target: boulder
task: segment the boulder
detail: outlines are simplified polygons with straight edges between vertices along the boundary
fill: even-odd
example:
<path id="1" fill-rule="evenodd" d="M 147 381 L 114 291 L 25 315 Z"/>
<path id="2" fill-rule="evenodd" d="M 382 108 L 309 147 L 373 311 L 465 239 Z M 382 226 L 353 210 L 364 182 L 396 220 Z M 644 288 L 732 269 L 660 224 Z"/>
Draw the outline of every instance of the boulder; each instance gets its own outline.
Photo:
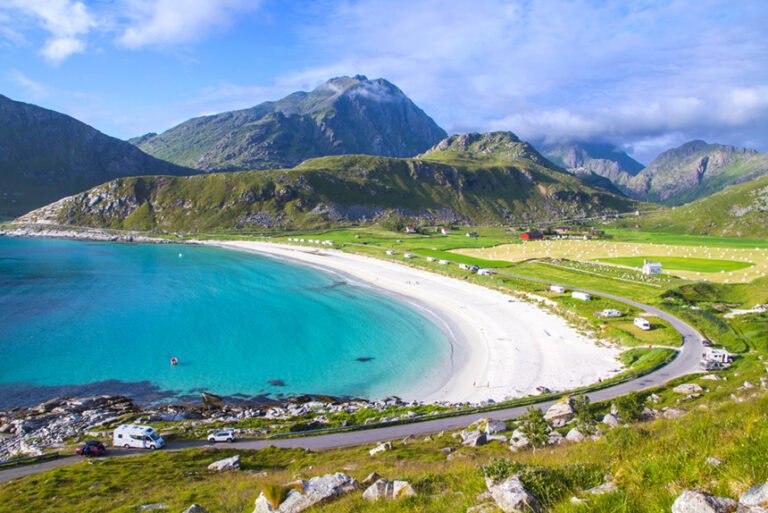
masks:
<path id="1" fill-rule="evenodd" d="M 495 503 L 485 503 L 467 508 L 466 513 L 497 513 L 499 510 Z"/>
<path id="2" fill-rule="evenodd" d="M 611 480 L 602 484 L 592 488 L 586 490 L 586 493 L 593 495 L 603 495 L 611 493 L 617 491 L 617 487 Z"/>
<path id="3" fill-rule="evenodd" d="M 677 386 L 672 389 L 675 393 L 684 395 L 691 394 L 702 393 L 703 389 L 700 385 L 693 383 L 689 383 L 687 384 L 682 384 Z"/>
<path id="4" fill-rule="evenodd" d="M 613 413 L 608 413 L 603 417 L 602 422 L 604 424 L 609 426 L 610 427 L 616 427 L 620 426 L 620 421 L 619 421 L 617 416 Z"/>
<path id="5" fill-rule="evenodd" d="M 307 481 L 302 480 L 290 484 L 295 487 L 290 490 L 285 500 L 275 510 L 262 492 L 256 499 L 254 513 L 298 513 L 320 503 L 327 501 L 354 490 L 358 487 L 358 482 L 349 475 L 338 473 L 311 478 Z"/>
<path id="6" fill-rule="evenodd" d="M 546 412 L 544 416 L 546 421 L 556 427 L 560 427 L 563 426 L 573 419 L 574 415 L 574 411 L 572 407 L 572 402 L 571 398 L 567 397 L 553 404 Z"/>
<path id="7" fill-rule="evenodd" d="M 484 445 L 488 443 L 488 441 L 486 433 L 478 430 L 471 431 L 461 431 L 462 445 L 473 447 L 476 447 Z"/>
<path id="8" fill-rule="evenodd" d="M 517 429 L 512 434 L 510 437 L 510 450 L 514 452 L 521 449 L 529 447 L 530 443 L 525 435 L 521 430 Z"/>
<path id="9" fill-rule="evenodd" d="M 538 512 L 540 508 L 539 501 L 525 488 L 517 475 L 514 475 L 500 482 L 495 482 L 486 476 L 486 484 L 494 500 L 499 508 L 506 513 L 523 513 Z"/>
<path id="10" fill-rule="evenodd" d="M 201 506 L 197 504 L 193 504 L 182 513 L 209 513 L 206 509 Z"/>
<path id="11" fill-rule="evenodd" d="M 567 441 L 578 443 L 578 442 L 582 442 L 585 438 L 584 434 L 582 434 L 577 428 L 573 428 L 569 430 L 565 437 Z"/>
<path id="12" fill-rule="evenodd" d="M 768 482 L 762 484 L 753 486 L 741 495 L 739 502 L 746 506 L 768 506 Z"/>
<path id="13" fill-rule="evenodd" d="M 735 512 L 738 507 L 738 503 L 731 499 L 713 496 L 708 494 L 690 490 L 684 490 L 680 496 L 675 501 L 672 506 L 672 513 L 730 513 Z"/>
<path id="14" fill-rule="evenodd" d="M 222 472 L 240 470 L 240 455 L 236 455 L 229 458 L 223 459 L 212 463 L 207 467 L 209 471 Z"/>
<path id="15" fill-rule="evenodd" d="M 394 445 L 390 442 L 385 442 L 380 444 L 376 447 L 370 450 L 369 453 L 371 456 L 375 456 L 376 454 L 392 450 L 394 449 Z"/>
<path id="16" fill-rule="evenodd" d="M 367 488 L 363 494 L 363 498 L 370 501 L 387 500 L 394 500 L 409 496 L 414 496 L 416 493 L 408 482 L 399 480 L 391 481 L 381 478 Z"/>
<path id="17" fill-rule="evenodd" d="M 490 420 L 486 423 L 485 430 L 486 434 L 493 435 L 507 430 L 507 425 L 504 421 L 494 420 Z"/>
<path id="18" fill-rule="evenodd" d="M 557 445 L 561 444 L 564 440 L 564 437 L 557 431 L 552 430 L 549 434 L 549 437 L 547 441 L 547 445 Z"/>
<path id="19" fill-rule="evenodd" d="M 368 485 L 372 484 L 378 480 L 382 477 L 376 472 L 371 472 L 362 482 L 363 485 Z"/>
<path id="20" fill-rule="evenodd" d="M 681 409 L 669 408 L 663 411 L 662 416 L 667 419 L 673 419 L 678 418 L 686 414 L 688 411 Z"/>

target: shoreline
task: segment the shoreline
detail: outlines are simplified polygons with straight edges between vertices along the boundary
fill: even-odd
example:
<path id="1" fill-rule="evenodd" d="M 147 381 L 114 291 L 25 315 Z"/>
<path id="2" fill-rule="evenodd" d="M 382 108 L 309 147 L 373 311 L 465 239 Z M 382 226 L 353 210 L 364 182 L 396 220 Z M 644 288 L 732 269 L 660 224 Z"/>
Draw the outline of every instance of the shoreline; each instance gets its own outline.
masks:
<path id="1" fill-rule="evenodd" d="M 254 241 L 226 241 L 198 240 L 190 243 L 259 254 L 269 257 L 289 260 L 346 276 L 393 295 L 397 299 L 422 310 L 441 324 L 452 347 L 452 367 L 441 372 L 443 383 L 417 384 L 421 387 L 409 393 L 396 394 L 404 399 L 427 402 L 478 403 L 490 400 L 498 401 L 538 394 L 540 385 L 556 392 L 594 383 L 621 372 L 622 368 L 616 357 L 620 351 L 616 347 L 602 345 L 596 340 L 578 333 L 566 320 L 537 306 L 489 288 L 392 262 L 333 250 Z"/>

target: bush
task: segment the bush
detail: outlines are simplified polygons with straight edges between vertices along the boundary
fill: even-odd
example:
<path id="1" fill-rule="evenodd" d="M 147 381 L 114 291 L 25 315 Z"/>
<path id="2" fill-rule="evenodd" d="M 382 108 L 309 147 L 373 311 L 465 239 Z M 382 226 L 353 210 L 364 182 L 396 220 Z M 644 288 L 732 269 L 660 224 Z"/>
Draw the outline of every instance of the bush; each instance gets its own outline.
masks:
<path id="1" fill-rule="evenodd" d="M 589 397 L 585 395 L 581 395 L 572 399 L 572 407 L 574 411 L 575 423 L 577 428 L 581 433 L 587 435 L 596 433 L 596 425 L 597 423 L 591 406 Z"/>
<path id="2" fill-rule="evenodd" d="M 543 446 L 549 440 L 549 427 L 544 417 L 544 413 L 539 409 L 533 406 L 529 406 L 525 414 L 520 419 L 520 429 L 534 449 Z"/>
<path id="3" fill-rule="evenodd" d="M 613 404 L 615 407 L 619 418 L 624 422 L 630 423 L 639 420 L 645 405 L 645 397 L 635 391 L 626 395 L 614 399 Z"/>

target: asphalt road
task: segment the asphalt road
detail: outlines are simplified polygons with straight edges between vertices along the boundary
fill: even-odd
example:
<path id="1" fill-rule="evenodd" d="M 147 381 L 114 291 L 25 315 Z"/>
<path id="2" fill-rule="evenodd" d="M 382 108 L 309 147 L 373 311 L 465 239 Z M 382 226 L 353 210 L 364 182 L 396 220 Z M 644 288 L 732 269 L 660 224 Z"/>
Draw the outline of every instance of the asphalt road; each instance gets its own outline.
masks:
<path id="1" fill-rule="evenodd" d="M 270 446 L 286 448 L 303 448 L 317 450 L 376 443 L 382 441 L 463 428 L 482 418 L 509 420 L 516 418 L 525 412 L 527 406 L 519 406 L 490 412 L 476 413 L 399 425 L 346 432 L 326 434 L 287 439 L 261 440 L 244 439 L 223 446 L 244 449 L 258 449 Z M 678 318 L 655 307 L 614 295 L 580 288 L 568 287 L 572 289 L 611 299 L 646 311 L 668 322 L 682 337 L 683 343 L 676 358 L 665 366 L 640 378 L 587 394 L 592 402 L 608 400 L 635 391 L 639 391 L 661 385 L 672 379 L 701 371 L 700 362 L 704 348 L 701 335 L 691 326 Z M 67 456 L 55 460 L 0 470 L 0 482 L 41 472 L 82 461 L 82 456 Z M 178 450 L 205 446 L 207 442 L 199 441 L 169 442 L 164 450 Z M 110 457 L 121 457 L 145 453 L 141 451 L 115 448 L 110 451 Z M 503 275 L 538 283 L 553 284 L 548 281 L 502 272 Z M 555 400 L 535 404 L 545 411 Z"/>

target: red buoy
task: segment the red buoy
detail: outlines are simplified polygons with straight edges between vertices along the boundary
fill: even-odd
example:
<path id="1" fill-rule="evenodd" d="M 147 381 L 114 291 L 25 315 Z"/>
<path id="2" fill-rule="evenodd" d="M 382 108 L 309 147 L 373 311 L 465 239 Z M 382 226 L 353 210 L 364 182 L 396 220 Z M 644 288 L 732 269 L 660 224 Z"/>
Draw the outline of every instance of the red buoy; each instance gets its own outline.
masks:
<path id="1" fill-rule="evenodd" d="M 174 357 L 172 357 L 170 361 L 171 365 L 174 366 L 178 364 L 178 358 Z"/>

